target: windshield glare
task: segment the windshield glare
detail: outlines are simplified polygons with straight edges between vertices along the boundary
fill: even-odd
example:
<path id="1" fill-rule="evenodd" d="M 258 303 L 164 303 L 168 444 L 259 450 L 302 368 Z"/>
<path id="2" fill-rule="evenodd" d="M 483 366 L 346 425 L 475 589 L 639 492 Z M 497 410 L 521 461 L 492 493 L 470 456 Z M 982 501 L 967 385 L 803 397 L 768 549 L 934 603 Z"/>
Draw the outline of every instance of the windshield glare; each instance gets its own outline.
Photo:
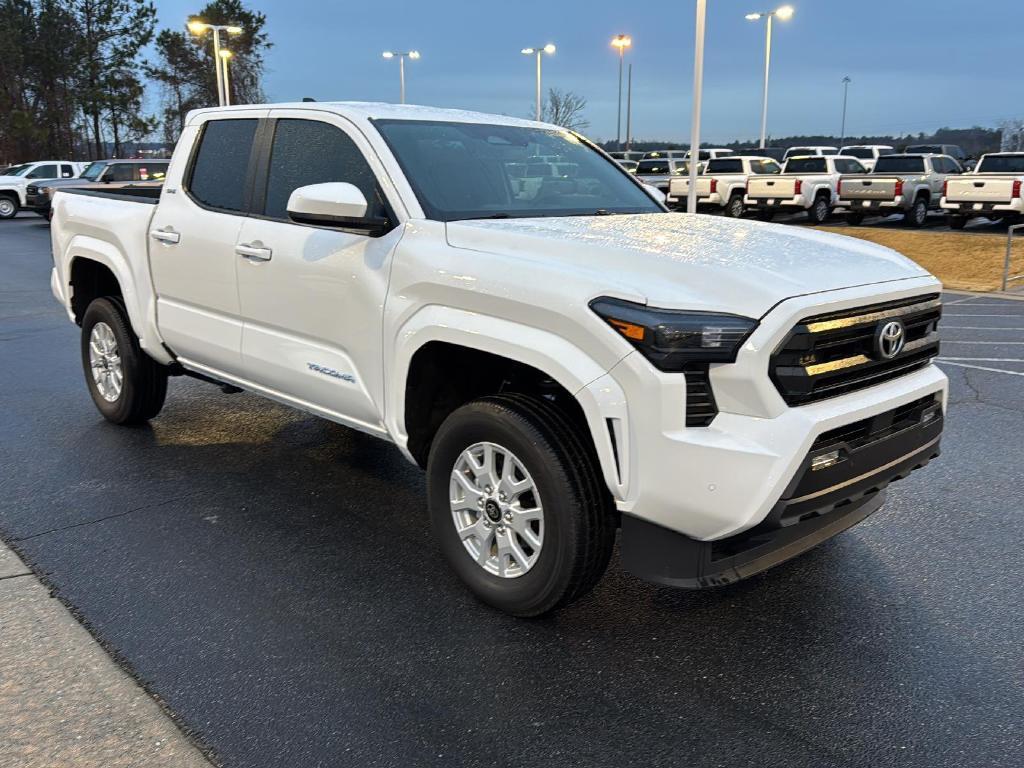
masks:
<path id="1" fill-rule="evenodd" d="M 90 164 L 81 175 L 82 178 L 92 181 L 95 181 L 99 176 L 103 169 L 108 164 L 105 162 L 101 162 L 97 161 Z"/>
<path id="2" fill-rule="evenodd" d="M 664 211 L 619 165 L 608 159 L 569 132 L 522 126 L 486 125 L 440 121 L 378 120 L 374 123 L 396 157 L 428 218 L 441 221 L 480 218 L 512 218 L 584 215 L 612 213 L 655 213 Z"/>

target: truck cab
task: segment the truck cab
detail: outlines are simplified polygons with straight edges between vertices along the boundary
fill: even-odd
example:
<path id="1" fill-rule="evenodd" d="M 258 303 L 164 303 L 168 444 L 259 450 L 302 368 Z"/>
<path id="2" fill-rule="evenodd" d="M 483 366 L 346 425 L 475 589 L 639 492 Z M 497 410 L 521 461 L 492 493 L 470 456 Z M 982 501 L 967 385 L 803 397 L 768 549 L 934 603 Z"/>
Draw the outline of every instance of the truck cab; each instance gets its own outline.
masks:
<path id="1" fill-rule="evenodd" d="M 869 171 L 873 170 L 875 164 L 879 157 L 895 154 L 896 150 L 891 145 L 847 145 L 840 149 L 839 154 L 845 156 L 856 157 Z"/>

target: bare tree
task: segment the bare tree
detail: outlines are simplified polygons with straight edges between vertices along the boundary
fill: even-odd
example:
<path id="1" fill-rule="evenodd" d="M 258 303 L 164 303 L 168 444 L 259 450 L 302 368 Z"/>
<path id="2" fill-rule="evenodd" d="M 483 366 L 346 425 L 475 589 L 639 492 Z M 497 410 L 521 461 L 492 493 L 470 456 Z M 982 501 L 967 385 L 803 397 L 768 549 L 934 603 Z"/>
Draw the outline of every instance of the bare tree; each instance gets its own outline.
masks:
<path id="1" fill-rule="evenodd" d="M 572 130 L 582 131 L 588 127 L 590 123 L 583 117 L 582 112 L 586 109 L 587 102 L 585 98 L 570 91 L 563 91 L 555 88 L 551 88 L 542 109 L 543 121 L 557 125 Z"/>
<path id="2" fill-rule="evenodd" d="M 1002 134 L 1001 151 L 1016 152 L 1020 152 L 1024 151 L 1024 119 L 1009 119 L 1001 122 L 1000 127 Z"/>

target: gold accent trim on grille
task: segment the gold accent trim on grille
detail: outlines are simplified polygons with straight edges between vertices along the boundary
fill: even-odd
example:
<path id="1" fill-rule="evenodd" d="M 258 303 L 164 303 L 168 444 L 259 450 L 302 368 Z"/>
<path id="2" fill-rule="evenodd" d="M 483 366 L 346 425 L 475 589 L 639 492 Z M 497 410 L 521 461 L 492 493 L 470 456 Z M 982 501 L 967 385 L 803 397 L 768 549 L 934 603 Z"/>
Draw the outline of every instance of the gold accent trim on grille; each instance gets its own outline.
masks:
<path id="1" fill-rule="evenodd" d="M 810 333 L 819 333 L 836 330 L 866 323 L 922 312 L 941 307 L 941 299 L 936 299 L 926 302 L 863 314 L 810 323 L 806 325 Z"/>
<path id="2" fill-rule="evenodd" d="M 857 355 L 829 362 L 806 366 L 804 366 L 805 373 L 809 376 L 815 376 L 872 362 L 872 358 L 865 355 Z M 922 338 L 905 344 L 899 355 L 893 358 L 880 360 L 877 362 L 895 362 L 901 360 L 905 353 L 912 352 L 935 343 L 934 334 Z"/>

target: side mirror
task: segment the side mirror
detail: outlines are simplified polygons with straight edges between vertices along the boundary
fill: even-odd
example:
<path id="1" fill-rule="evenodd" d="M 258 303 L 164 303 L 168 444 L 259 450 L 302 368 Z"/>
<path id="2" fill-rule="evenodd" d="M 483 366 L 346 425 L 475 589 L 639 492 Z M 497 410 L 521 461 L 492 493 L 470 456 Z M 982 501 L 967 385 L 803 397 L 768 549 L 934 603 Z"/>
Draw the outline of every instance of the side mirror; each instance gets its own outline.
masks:
<path id="1" fill-rule="evenodd" d="M 287 212 L 292 221 L 297 223 L 322 225 L 364 231 L 372 235 L 381 234 L 388 224 L 386 219 L 367 216 L 368 203 L 362 192 L 352 184 L 344 182 L 327 182 L 299 187 L 292 192 L 287 203 Z"/>

